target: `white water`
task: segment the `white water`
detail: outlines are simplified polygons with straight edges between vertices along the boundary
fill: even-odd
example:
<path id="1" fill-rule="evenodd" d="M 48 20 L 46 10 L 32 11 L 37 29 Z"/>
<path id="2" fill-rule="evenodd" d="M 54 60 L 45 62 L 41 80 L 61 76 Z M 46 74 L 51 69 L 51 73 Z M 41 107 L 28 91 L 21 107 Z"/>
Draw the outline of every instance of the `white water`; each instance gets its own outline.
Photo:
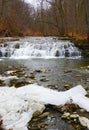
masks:
<path id="1" fill-rule="evenodd" d="M 29 37 L 31 38 L 27 38 L 21 39 L 21 40 L 17 42 L 16 40 L 16 42 L 8 43 L 7 43 L 6 47 L 5 45 L 1 45 L 0 50 L 0 56 L 2 57 L 6 57 L 22 59 L 23 57 L 23 59 L 28 58 L 63 58 L 68 57 L 77 58 L 81 56 L 81 54 L 79 50 L 74 45 L 74 44 L 69 41 L 58 40 L 57 38 L 49 37 Z"/>

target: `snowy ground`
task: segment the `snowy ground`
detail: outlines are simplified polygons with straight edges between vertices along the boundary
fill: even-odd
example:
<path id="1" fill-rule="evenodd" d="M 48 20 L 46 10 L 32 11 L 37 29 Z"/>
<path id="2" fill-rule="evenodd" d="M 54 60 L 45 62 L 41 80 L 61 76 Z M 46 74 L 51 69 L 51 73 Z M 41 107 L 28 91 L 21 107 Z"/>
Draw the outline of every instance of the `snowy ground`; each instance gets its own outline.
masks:
<path id="1" fill-rule="evenodd" d="M 0 116 L 2 121 L 3 119 L 3 127 L 7 129 L 9 129 L 13 128 L 13 130 L 27 130 L 27 124 L 31 119 L 34 112 L 39 111 L 43 111 L 45 108 L 45 104 L 49 104 L 56 105 L 58 106 L 63 105 L 68 102 L 77 104 L 82 108 L 89 112 L 89 98 L 88 98 L 84 95 L 88 94 L 86 92 L 81 85 L 79 85 L 71 89 L 64 92 L 60 92 L 50 89 L 42 87 L 44 86 L 39 86 L 36 84 L 30 84 L 32 85 L 27 85 L 20 88 L 10 87 L 12 88 L 6 87 L 1 87 L 0 90 Z M 89 120 L 86 120 L 87 127 L 89 128 Z"/>

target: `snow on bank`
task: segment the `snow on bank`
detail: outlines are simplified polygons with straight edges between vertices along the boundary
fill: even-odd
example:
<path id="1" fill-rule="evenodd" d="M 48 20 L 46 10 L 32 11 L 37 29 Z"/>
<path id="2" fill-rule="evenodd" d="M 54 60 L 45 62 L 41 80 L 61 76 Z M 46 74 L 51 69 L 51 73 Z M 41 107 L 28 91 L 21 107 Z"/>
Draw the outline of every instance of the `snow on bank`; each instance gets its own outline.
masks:
<path id="1" fill-rule="evenodd" d="M 31 84 L 33 85 L 27 85 L 23 87 L 19 88 L 10 87 L 12 88 L 6 87 L 1 87 L 0 90 L 0 114 L 1 118 L 3 121 L 3 125 L 6 129 L 13 128 L 13 130 L 27 130 L 27 124 L 31 119 L 34 112 L 39 111 L 43 111 L 45 108 L 45 104 L 59 105 L 63 105 L 68 102 L 72 102 L 77 104 L 82 108 L 83 108 L 89 112 L 89 98 L 85 97 L 85 96 L 87 93 L 86 92 L 81 85 L 79 85 L 71 89 L 64 92 L 58 92 L 54 90 L 42 87 L 35 84 Z M 89 122 L 87 125 L 89 126 Z"/>

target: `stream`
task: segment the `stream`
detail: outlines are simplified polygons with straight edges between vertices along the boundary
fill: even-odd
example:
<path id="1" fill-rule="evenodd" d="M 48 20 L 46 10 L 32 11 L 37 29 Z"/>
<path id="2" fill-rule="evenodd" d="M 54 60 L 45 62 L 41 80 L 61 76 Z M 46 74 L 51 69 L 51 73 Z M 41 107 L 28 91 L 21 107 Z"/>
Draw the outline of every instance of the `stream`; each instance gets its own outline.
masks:
<path id="1" fill-rule="evenodd" d="M 24 73 L 21 77 L 28 77 L 30 74 L 30 80 L 32 84 L 37 83 L 38 85 L 53 89 L 53 90 L 62 91 L 67 90 L 76 86 L 77 85 L 82 85 L 89 93 L 89 67 L 88 69 L 89 63 L 89 59 L 85 59 L 81 57 L 81 53 L 78 48 L 75 47 L 74 44 L 69 41 L 64 41 L 58 40 L 55 38 L 50 38 L 52 37 L 46 38 L 34 38 L 30 37 L 32 38 L 24 38 L 19 41 L 1 44 L 0 49 L 0 58 L 1 56 L 0 65 L 0 75 L 4 76 L 5 72 L 20 68 L 23 68 Z M 74 129 L 81 130 L 82 126 L 77 128 L 77 125 L 69 123 L 63 120 L 61 117 L 62 114 L 56 109 L 53 106 L 47 105 L 45 111 L 45 112 L 49 112 L 49 115 L 45 118 L 40 120 L 34 121 L 34 119 L 31 120 L 28 125 L 28 129 L 31 130 L 76 130 Z M 85 112 L 81 114 L 80 114 L 80 111 L 79 114 L 88 117 L 89 119 L 89 113 Z M 87 130 L 87 128 L 83 128 L 83 130 Z"/>

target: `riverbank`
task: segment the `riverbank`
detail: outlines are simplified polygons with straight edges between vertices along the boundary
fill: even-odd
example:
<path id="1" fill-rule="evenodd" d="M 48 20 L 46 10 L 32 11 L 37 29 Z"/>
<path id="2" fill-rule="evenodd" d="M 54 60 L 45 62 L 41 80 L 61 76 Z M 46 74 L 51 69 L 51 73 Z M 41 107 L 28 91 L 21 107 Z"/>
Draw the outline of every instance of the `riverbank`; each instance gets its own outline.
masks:
<path id="1" fill-rule="evenodd" d="M 81 50 L 81 52 L 82 56 L 83 56 L 87 58 L 89 58 L 89 42 L 86 40 L 78 40 L 74 39 L 72 40 L 76 46 L 77 47 Z"/>
<path id="2" fill-rule="evenodd" d="M 21 38 L 19 37 L 0 37 L 0 43 L 2 43 L 14 41 L 17 41 Z"/>
<path id="3" fill-rule="evenodd" d="M 78 47 L 81 51 L 81 55 L 84 57 L 89 58 L 89 41 L 85 40 L 75 39 L 77 38 L 71 37 L 60 37 L 59 40 L 68 40 L 74 43 L 76 47 Z"/>

